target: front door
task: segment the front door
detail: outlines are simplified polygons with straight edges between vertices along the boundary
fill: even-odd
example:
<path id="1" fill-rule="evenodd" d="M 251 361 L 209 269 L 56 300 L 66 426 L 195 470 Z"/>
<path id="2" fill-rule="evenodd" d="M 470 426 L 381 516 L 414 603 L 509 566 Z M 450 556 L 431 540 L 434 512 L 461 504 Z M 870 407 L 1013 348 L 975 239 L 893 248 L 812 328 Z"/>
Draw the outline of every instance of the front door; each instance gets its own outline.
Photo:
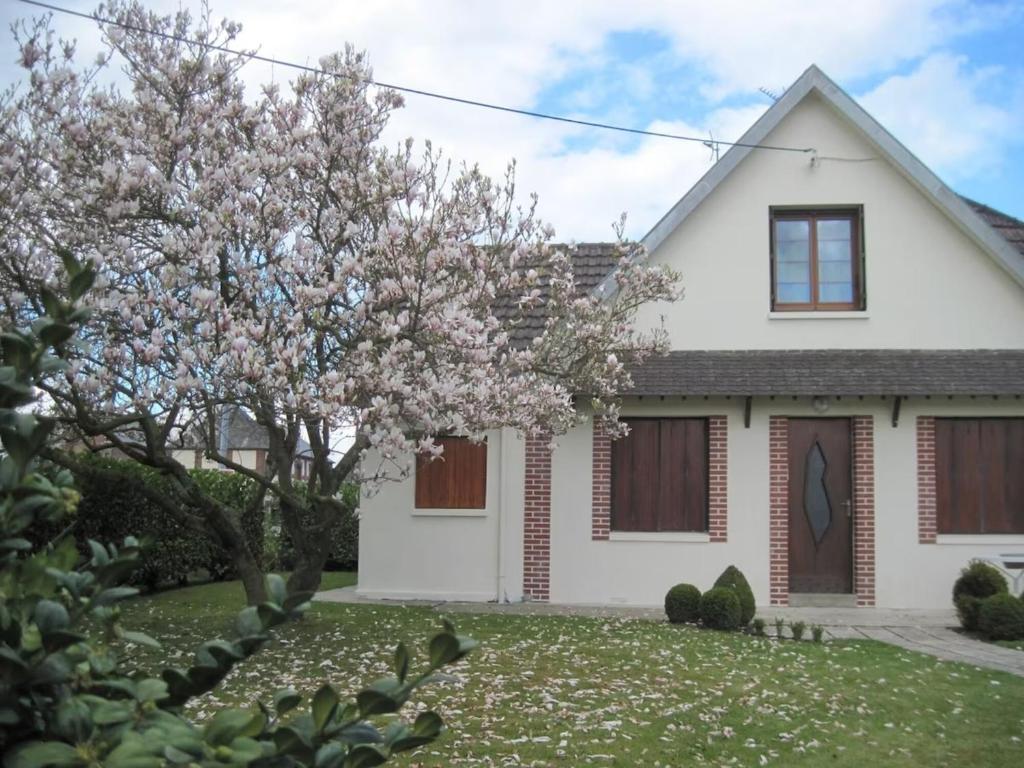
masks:
<path id="1" fill-rule="evenodd" d="M 822 419 L 790 418 L 788 422 L 789 490 L 789 592 L 794 593 L 852 593 L 852 532 L 851 425 L 849 419 L 832 418 Z"/>

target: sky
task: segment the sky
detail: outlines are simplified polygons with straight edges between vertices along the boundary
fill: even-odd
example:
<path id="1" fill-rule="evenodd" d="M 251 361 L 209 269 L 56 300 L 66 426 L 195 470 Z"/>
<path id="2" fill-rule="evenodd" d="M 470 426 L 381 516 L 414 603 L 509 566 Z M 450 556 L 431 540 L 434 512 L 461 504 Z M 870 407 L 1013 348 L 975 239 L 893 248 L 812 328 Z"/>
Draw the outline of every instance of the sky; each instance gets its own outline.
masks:
<path id="1" fill-rule="evenodd" d="M 820 67 L 956 191 L 1024 219 L 1024 1 L 898 0 L 795 1 L 690 0 L 490 0 L 340 0 L 322 1 L 211 0 L 213 14 L 242 23 L 240 45 L 275 58 L 309 64 L 349 43 L 368 52 L 377 80 L 518 108 L 631 127 L 735 141 L 772 103 L 761 89 L 780 95 L 812 62 Z M 517 190 L 539 194 L 538 211 L 564 241 L 612 240 L 612 223 L 626 212 L 629 236 L 640 237 L 712 166 L 711 151 L 701 144 L 626 135 L 409 96 L 388 127 L 387 140 L 430 140 L 456 162 L 477 163 L 491 175 L 501 175 L 512 159 L 517 163 Z M 62 36 L 75 38 L 84 63 L 99 51 L 99 34 L 90 22 L 57 14 L 52 24 Z M 244 70 L 251 89 L 266 81 L 286 82 L 295 76 L 286 69 L 252 61 Z M 13 40 L 7 34 L 0 44 L 0 84 L 20 79 Z M 5 28 L 15 19 L 43 12 L 14 0 L 5 0 L 0 15 Z M 201 8 L 197 0 L 150 0 L 147 7 L 168 12 Z M 97 3 L 54 0 L 54 4 L 89 12 Z"/>

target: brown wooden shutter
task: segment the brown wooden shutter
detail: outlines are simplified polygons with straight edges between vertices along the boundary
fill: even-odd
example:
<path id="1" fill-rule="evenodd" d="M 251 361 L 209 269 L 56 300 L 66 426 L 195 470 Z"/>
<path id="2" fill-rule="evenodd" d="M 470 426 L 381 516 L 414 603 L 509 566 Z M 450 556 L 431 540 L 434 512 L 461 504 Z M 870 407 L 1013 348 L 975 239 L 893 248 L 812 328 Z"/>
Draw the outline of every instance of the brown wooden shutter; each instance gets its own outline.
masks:
<path id="1" fill-rule="evenodd" d="M 935 471 L 937 527 L 939 533 L 956 534 L 993 534 L 1024 533 L 1024 419 L 1013 418 L 963 419 L 935 419 Z"/>
<path id="2" fill-rule="evenodd" d="M 656 520 L 658 501 L 658 487 L 659 421 L 651 419 L 628 419 L 630 432 L 627 436 L 614 441 L 612 445 L 612 501 L 611 520 L 612 530 L 629 531 L 657 531 Z"/>
<path id="3" fill-rule="evenodd" d="M 612 492 L 611 529 L 621 531 L 707 531 L 708 468 L 707 419 L 668 418 L 664 419 L 627 419 L 631 434 L 612 443 Z"/>
<path id="4" fill-rule="evenodd" d="M 415 487 L 415 507 L 421 509 L 481 509 L 486 508 L 487 442 L 474 443 L 465 438 L 455 437 L 434 438 L 436 442 L 444 447 L 443 455 L 434 461 L 424 456 L 417 456 Z"/>
<path id="5" fill-rule="evenodd" d="M 659 530 L 678 531 L 707 531 L 707 421 L 703 419 L 666 419 L 661 422 L 661 444 L 659 482 L 660 494 L 658 519 Z"/>

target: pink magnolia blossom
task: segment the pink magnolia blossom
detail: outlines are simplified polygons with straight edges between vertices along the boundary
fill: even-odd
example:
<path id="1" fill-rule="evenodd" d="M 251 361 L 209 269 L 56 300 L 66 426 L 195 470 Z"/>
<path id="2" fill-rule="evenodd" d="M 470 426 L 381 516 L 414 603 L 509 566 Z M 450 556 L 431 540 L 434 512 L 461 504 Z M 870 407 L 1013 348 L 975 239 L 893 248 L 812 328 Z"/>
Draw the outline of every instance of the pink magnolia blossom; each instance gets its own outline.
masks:
<path id="1" fill-rule="evenodd" d="M 56 283 L 61 248 L 100 265 L 101 280 L 90 298 L 94 310 L 70 376 L 51 383 L 56 404 L 72 420 L 110 421 L 123 431 L 155 419 L 163 436 L 177 434 L 194 422 L 215 424 L 215 411 L 227 403 L 247 408 L 267 427 L 289 463 L 287 436 L 298 430 L 309 438 L 325 493 L 338 484 L 329 473 L 345 470 L 372 481 L 386 466 L 345 461 L 317 436 L 353 433 L 360 456 L 368 446 L 407 469 L 410 454 L 441 452 L 430 436 L 451 431 L 478 436 L 491 427 L 511 426 L 525 433 L 559 435 L 579 421 L 582 401 L 616 427 L 617 397 L 630 384 L 627 364 L 666 348 L 662 331 L 638 332 L 632 324 L 638 306 L 676 297 L 676 274 L 647 265 L 640 247 L 623 241 L 613 296 L 606 298 L 580 292 L 573 273 L 572 248 L 552 245 L 552 229 L 515 201 L 514 166 L 498 181 L 469 166 L 454 166 L 429 147 L 386 146 L 379 140 L 391 111 L 403 105 L 397 92 L 370 86 L 365 56 L 350 49 L 320 60 L 326 74 L 304 73 L 287 87 L 246 95 L 238 74 L 246 59 L 124 29 L 104 29 L 108 55 L 81 71 L 43 23 L 20 30 L 21 60 L 27 79 L 3 100 L 0 200 L 4 257 L 0 311 L 14 320 L 30 320 L 35 286 Z M 228 22 L 193 21 L 185 11 L 162 19 L 132 2 L 115 1 L 103 11 L 136 27 L 229 45 L 240 28 Z M 131 90 L 99 86 L 109 58 L 125 66 Z M 515 328 L 539 313 L 544 325 L 527 345 L 516 341 Z M 261 479 L 280 493 L 287 468 L 278 463 L 279 476 Z M 138 424 L 112 418 L 137 414 Z"/>

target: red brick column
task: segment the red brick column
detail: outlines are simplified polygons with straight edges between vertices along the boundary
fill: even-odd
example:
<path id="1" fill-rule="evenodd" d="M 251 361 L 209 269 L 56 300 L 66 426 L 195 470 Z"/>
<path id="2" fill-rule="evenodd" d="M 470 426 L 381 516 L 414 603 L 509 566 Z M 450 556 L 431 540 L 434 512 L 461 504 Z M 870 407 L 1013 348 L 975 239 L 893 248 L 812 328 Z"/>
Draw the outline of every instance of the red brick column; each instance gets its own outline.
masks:
<path id="1" fill-rule="evenodd" d="M 708 419 L 709 482 L 708 487 L 708 528 L 711 542 L 727 542 L 727 484 L 728 450 L 727 416 L 713 416 Z"/>
<path id="2" fill-rule="evenodd" d="M 770 416 L 769 422 L 770 520 L 770 601 L 772 605 L 788 606 L 789 581 L 788 576 L 788 421 L 786 416 Z"/>
<path id="3" fill-rule="evenodd" d="M 937 535 L 935 445 L 935 417 L 919 416 L 917 420 L 917 473 L 918 495 L 918 522 L 919 544 L 935 544 Z"/>
<path id="4" fill-rule="evenodd" d="M 610 532 L 611 461 L 611 441 L 601 421 L 595 417 L 593 422 L 592 459 L 592 540 L 608 540 Z"/>
<path id="5" fill-rule="evenodd" d="M 525 444 L 524 511 L 524 570 L 523 593 L 530 600 L 549 601 L 550 593 L 550 527 L 551 505 L 551 452 L 549 448 L 550 439 L 545 436 L 537 437 L 527 436 Z"/>
<path id="6" fill-rule="evenodd" d="M 875 605 L 875 484 L 874 447 L 874 418 L 869 416 L 858 416 L 853 418 L 854 510 L 854 585 L 858 607 L 870 607 Z"/>

